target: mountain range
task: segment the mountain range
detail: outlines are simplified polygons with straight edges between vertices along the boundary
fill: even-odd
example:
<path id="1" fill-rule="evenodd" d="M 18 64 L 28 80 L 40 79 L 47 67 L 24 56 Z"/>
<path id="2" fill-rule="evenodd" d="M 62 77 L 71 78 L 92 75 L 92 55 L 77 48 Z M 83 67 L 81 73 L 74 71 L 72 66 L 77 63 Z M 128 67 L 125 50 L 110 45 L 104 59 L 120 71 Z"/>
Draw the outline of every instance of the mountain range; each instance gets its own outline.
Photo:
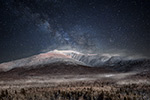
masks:
<path id="1" fill-rule="evenodd" d="M 128 71 L 148 72 L 150 68 L 150 60 L 145 58 L 133 59 L 129 59 L 129 57 L 123 57 L 118 55 L 98 54 L 85 54 L 80 52 L 69 50 L 53 50 L 55 51 L 51 51 L 44 53 L 43 53 L 26 58 L 23 58 L 18 60 L 7 62 L 0 64 L 0 73 L 1 77 L 9 75 L 9 76 L 13 75 L 17 75 L 17 76 L 21 75 L 24 76 L 33 75 L 53 74 L 53 75 L 57 74 L 61 74 L 65 75 L 70 74 L 94 74 L 108 72 L 130 72 Z"/>

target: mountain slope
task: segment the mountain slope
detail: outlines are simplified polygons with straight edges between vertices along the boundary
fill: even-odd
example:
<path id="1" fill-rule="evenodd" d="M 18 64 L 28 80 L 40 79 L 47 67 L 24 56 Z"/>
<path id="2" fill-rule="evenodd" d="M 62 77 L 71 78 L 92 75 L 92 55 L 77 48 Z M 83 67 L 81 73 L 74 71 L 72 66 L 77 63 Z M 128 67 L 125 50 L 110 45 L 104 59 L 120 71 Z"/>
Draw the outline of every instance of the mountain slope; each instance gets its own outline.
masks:
<path id="1" fill-rule="evenodd" d="M 75 66 L 81 66 L 100 67 L 104 68 L 105 67 L 114 70 L 119 71 L 123 71 L 125 72 L 130 71 L 134 71 L 149 70 L 150 68 L 150 60 L 148 59 L 134 59 L 136 58 L 129 59 L 129 57 L 125 57 L 117 55 L 103 54 L 86 54 L 75 51 L 69 50 L 55 50 L 46 53 L 42 53 L 38 55 L 30 56 L 32 57 L 25 58 L 18 60 L 5 63 L 0 64 L 0 71 L 8 71 L 12 69 L 21 67 L 26 68 L 36 67 L 48 65 L 55 63 L 62 64 L 62 63 L 66 65 Z"/>
<path id="2" fill-rule="evenodd" d="M 10 70 L 6 72 L 0 72 L 0 79 L 18 79 L 23 78 L 23 79 L 28 77 L 31 76 L 43 76 L 48 75 L 52 76 L 63 75 L 86 75 L 107 73 L 113 73 L 111 72 L 116 73 L 113 71 L 108 69 L 95 67 L 90 67 L 82 65 L 76 65 L 68 64 L 60 62 L 56 62 L 58 63 L 53 63 L 49 64 L 41 65 L 26 67 L 17 67 Z"/>
<path id="3" fill-rule="evenodd" d="M 41 65 L 49 64 L 57 62 L 65 62 L 67 64 L 77 65 L 75 64 L 80 65 L 85 65 L 84 63 L 77 60 L 71 58 L 71 57 L 61 53 L 51 52 L 46 52 L 48 53 L 44 53 L 37 55 L 26 58 L 21 59 L 13 61 L 0 64 L 0 71 L 8 71 L 14 68 L 19 67 L 27 67 Z"/>

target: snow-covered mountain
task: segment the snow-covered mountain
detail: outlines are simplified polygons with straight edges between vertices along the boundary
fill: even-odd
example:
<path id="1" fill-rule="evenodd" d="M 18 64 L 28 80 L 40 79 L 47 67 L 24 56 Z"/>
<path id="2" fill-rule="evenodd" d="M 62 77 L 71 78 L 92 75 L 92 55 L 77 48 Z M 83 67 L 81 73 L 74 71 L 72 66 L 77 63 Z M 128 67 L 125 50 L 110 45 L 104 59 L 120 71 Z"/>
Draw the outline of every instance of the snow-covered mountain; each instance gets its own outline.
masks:
<path id="1" fill-rule="evenodd" d="M 79 61 L 72 58 L 70 57 L 72 56 L 67 55 L 69 52 L 72 53 L 72 51 L 62 51 L 64 52 L 53 50 L 55 51 L 46 52 L 48 53 L 43 53 L 36 55 L 30 57 L 17 60 L 4 63 L 0 64 L 0 71 L 7 71 L 14 68 L 19 67 L 27 67 L 41 65 L 54 63 L 58 62 L 59 63 L 64 63 L 74 65 L 85 65 L 84 63 Z"/>
<path id="2" fill-rule="evenodd" d="M 113 61 L 114 62 L 119 61 L 124 59 L 126 58 L 117 55 L 103 54 L 86 54 L 75 51 L 69 50 L 56 50 L 52 51 L 49 52 L 53 52 L 63 54 L 67 56 L 71 57 L 71 58 L 84 63 L 89 66 L 97 67 L 96 66 L 98 67 L 106 64 L 106 62 L 108 62 L 111 58 Z"/>
<path id="3" fill-rule="evenodd" d="M 95 67 L 105 67 L 113 69 L 117 71 L 125 71 L 123 72 L 130 71 L 137 71 L 150 70 L 150 59 L 146 58 L 141 58 L 122 56 L 115 54 L 116 55 L 106 54 L 91 54 L 75 53 L 71 53 L 70 55 L 72 58 L 82 62 L 88 65 L 88 66 Z"/>
<path id="4" fill-rule="evenodd" d="M 64 63 L 68 65 L 84 65 L 92 67 L 111 67 L 115 69 L 120 70 L 135 69 L 137 67 L 139 68 L 141 66 L 148 68 L 150 64 L 150 60 L 144 59 L 130 59 L 127 57 L 119 56 L 119 55 L 101 54 L 86 54 L 71 50 L 54 50 L 46 53 L 43 53 L 26 58 L 25 58 L 18 60 L 13 61 L 0 64 L 0 70 L 3 71 L 7 71 L 14 68 L 19 67 L 27 67 L 41 65 L 56 63 Z"/>

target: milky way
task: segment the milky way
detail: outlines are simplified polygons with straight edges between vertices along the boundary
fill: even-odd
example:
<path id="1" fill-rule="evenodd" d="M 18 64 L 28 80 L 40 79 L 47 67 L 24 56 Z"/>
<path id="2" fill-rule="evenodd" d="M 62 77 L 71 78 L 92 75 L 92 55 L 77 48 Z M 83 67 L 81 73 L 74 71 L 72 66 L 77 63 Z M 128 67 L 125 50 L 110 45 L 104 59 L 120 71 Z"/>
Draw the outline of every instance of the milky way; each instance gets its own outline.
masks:
<path id="1" fill-rule="evenodd" d="M 1 0 L 0 3 L 0 57 L 0 62 L 8 61 L 20 58 L 29 56 L 43 52 L 45 52 L 56 49 L 71 49 L 83 52 L 98 53 L 111 53 L 133 55 L 150 56 L 149 52 L 150 50 L 150 0 L 87 0 Z"/>

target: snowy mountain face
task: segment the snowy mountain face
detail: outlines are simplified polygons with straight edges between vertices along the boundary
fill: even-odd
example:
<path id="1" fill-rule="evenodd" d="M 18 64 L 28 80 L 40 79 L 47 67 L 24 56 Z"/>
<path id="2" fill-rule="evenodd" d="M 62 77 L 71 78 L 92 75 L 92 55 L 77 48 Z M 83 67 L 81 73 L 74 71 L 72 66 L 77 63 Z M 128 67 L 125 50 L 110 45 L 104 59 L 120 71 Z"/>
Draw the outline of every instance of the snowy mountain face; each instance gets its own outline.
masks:
<path id="1" fill-rule="evenodd" d="M 108 62 L 111 64 L 116 63 L 123 60 L 123 59 L 126 60 L 124 58 L 117 55 L 112 55 L 104 54 L 100 55 L 102 54 L 86 54 L 74 51 L 69 51 L 71 50 L 67 51 L 59 51 L 55 50 L 54 52 L 60 53 L 70 57 L 81 62 L 85 63 L 86 65 L 95 67 L 96 66 L 102 66 L 108 64 Z"/>
<path id="2" fill-rule="evenodd" d="M 121 70 L 125 70 L 129 67 L 130 70 L 131 66 L 135 66 L 133 67 L 140 66 L 149 67 L 150 63 L 150 60 L 140 59 L 141 60 L 134 59 L 130 60 L 125 57 L 122 57 L 118 55 L 99 54 L 86 54 L 75 51 L 69 50 L 55 50 L 46 53 L 42 53 L 38 55 L 32 56 L 28 58 L 24 58 L 22 59 L 9 62 L 0 64 L 0 70 L 3 71 L 7 71 L 14 68 L 19 67 L 27 67 L 39 65 L 49 64 L 59 62 L 57 63 L 62 63 L 62 62 L 68 65 L 84 65 L 94 67 L 102 67 L 107 66 L 114 67 L 116 69 Z"/>
<path id="3" fill-rule="evenodd" d="M 71 58 L 84 63 L 89 66 L 97 66 L 104 65 L 106 61 L 107 61 L 112 57 L 107 55 L 93 54 L 86 54 L 75 51 L 67 50 L 63 51 L 62 49 L 62 51 L 54 50 L 55 53 L 58 53 L 63 54 L 67 56 L 71 57 Z"/>
<path id="4" fill-rule="evenodd" d="M 59 62 L 62 62 L 67 64 L 76 65 L 85 65 L 84 63 L 71 58 L 71 57 L 63 53 L 58 52 L 54 51 L 49 51 L 51 52 L 43 53 L 42 53 L 38 55 L 32 56 L 28 58 L 25 58 L 18 60 L 13 61 L 0 64 L 0 70 L 3 71 L 7 71 L 14 68 L 19 67 L 27 67 L 39 65 L 48 64 Z"/>
<path id="5" fill-rule="evenodd" d="M 108 67 L 114 69 L 118 71 L 132 71 L 130 70 L 140 71 L 142 69 L 146 70 L 148 69 L 149 71 L 150 67 L 150 60 L 145 58 L 138 58 L 121 56 L 116 54 L 115 55 L 105 54 L 86 54 L 74 51 L 69 50 L 67 51 L 56 51 L 58 50 L 54 51 L 57 52 L 65 54 L 65 55 L 70 57 L 76 60 L 84 63 L 89 66 L 94 67 Z"/>

